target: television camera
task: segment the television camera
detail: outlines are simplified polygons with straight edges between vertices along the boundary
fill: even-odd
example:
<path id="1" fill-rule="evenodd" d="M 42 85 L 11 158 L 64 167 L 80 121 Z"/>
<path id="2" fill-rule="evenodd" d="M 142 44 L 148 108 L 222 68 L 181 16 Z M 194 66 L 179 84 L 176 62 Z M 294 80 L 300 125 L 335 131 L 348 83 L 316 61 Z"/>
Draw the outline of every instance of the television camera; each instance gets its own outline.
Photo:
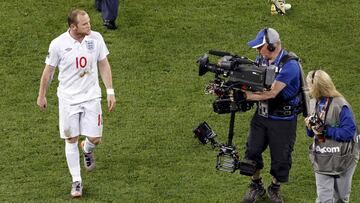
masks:
<path id="1" fill-rule="evenodd" d="M 275 66 L 260 66 L 248 58 L 221 51 L 214 51 L 210 50 L 209 54 L 221 57 L 218 63 L 211 63 L 209 60 L 209 55 L 205 54 L 198 59 L 199 67 L 199 76 L 204 76 L 207 72 L 211 72 L 215 74 L 215 79 L 209 83 L 205 89 L 205 94 L 215 94 L 217 97 L 213 104 L 213 111 L 220 114 L 225 113 L 229 113 L 235 111 L 239 111 L 244 112 L 251 109 L 253 102 L 246 101 L 244 90 L 252 91 L 262 91 L 265 89 L 269 89 L 273 82 L 275 77 Z"/>
<path id="2" fill-rule="evenodd" d="M 205 144 L 210 143 L 213 148 L 219 147 L 221 152 L 217 155 L 216 166 L 217 170 L 229 172 L 235 172 L 238 168 L 241 174 L 252 176 L 255 172 L 256 168 L 255 162 L 248 160 L 240 160 L 236 148 L 232 143 L 234 131 L 235 113 L 248 111 L 253 107 L 254 102 L 246 100 L 246 95 L 243 91 L 263 91 L 270 88 L 275 78 L 275 66 L 260 66 L 253 61 L 243 56 L 239 56 L 228 52 L 210 50 L 208 53 L 200 57 L 197 61 L 199 65 L 199 76 L 204 76 L 207 72 L 211 72 L 215 74 L 215 79 L 208 84 L 205 89 L 205 94 L 212 94 L 216 96 L 213 106 L 213 111 L 219 114 L 230 113 L 230 124 L 228 132 L 228 140 L 226 144 L 220 144 L 215 140 L 216 134 L 206 122 L 201 123 L 193 132 L 200 143 Z M 209 55 L 221 57 L 217 63 L 211 63 L 209 59 Z"/>

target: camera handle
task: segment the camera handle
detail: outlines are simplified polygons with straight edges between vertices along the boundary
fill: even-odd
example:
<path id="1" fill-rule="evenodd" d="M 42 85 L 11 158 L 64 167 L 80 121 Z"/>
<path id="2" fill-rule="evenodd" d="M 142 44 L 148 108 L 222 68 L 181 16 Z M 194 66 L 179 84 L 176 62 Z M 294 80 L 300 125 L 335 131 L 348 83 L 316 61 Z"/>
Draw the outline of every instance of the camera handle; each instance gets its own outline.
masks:
<path id="1" fill-rule="evenodd" d="M 233 99 L 230 104 L 230 120 L 229 124 L 228 139 L 227 146 L 232 146 L 232 142 L 234 134 L 234 128 L 235 118 L 235 114 L 238 110 L 238 107 L 236 101 Z M 236 95 L 237 91 L 241 91 L 239 90 L 234 90 L 233 94 Z"/>

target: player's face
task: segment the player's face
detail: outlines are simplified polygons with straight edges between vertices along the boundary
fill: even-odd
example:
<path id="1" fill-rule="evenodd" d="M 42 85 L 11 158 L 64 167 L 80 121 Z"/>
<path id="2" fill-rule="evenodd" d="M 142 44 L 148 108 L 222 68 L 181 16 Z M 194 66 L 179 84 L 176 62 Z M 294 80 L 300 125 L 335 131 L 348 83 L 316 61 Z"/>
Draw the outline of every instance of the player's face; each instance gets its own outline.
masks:
<path id="1" fill-rule="evenodd" d="M 85 15 L 78 15 L 78 25 L 77 23 L 76 28 L 75 30 L 78 35 L 89 35 L 91 31 L 90 19 L 88 15 L 87 14 Z"/>

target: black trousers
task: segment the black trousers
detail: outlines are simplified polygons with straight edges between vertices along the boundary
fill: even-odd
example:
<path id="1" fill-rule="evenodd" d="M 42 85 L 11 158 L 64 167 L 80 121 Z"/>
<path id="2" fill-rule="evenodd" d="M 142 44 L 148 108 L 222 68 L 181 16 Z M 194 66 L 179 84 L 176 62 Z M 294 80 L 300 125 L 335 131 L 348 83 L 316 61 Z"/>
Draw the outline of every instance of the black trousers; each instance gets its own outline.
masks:
<path id="1" fill-rule="evenodd" d="M 255 161 L 257 164 L 257 169 L 263 169 L 264 165 L 262 154 L 266 149 L 268 145 L 269 147 L 271 158 L 271 165 L 270 174 L 276 178 L 280 182 L 288 182 L 289 172 L 292 164 L 292 160 L 291 156 L 296 138 L 296 131 L 297 121 L 296 119 L 290 120 L 275 120 L 259 116 L 256 111 L 251 121 L 250 130 L 246 145 L 246 149 L 245 156 L 247 159 Z"/>

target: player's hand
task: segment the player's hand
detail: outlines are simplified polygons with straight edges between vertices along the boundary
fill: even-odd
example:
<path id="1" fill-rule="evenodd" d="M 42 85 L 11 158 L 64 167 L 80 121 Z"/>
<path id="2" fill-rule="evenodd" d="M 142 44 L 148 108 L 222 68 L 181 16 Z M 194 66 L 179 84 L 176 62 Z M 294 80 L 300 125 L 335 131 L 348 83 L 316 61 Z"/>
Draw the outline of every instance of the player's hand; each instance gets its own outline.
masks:
<path id="1" fill-rule="evenodd" d="M 116 102 L 115 95 L 107 95 L 108 108 L 109 112 L 113 111 L 116 105 Z"/>
<path id="2" fill-rule="evenodd" d="M 37 100 L 37 104 L 41 110 L 45 110 L 45 109 L 47 106 L 47 102 L 46 97 L 38 96 Z"/>

